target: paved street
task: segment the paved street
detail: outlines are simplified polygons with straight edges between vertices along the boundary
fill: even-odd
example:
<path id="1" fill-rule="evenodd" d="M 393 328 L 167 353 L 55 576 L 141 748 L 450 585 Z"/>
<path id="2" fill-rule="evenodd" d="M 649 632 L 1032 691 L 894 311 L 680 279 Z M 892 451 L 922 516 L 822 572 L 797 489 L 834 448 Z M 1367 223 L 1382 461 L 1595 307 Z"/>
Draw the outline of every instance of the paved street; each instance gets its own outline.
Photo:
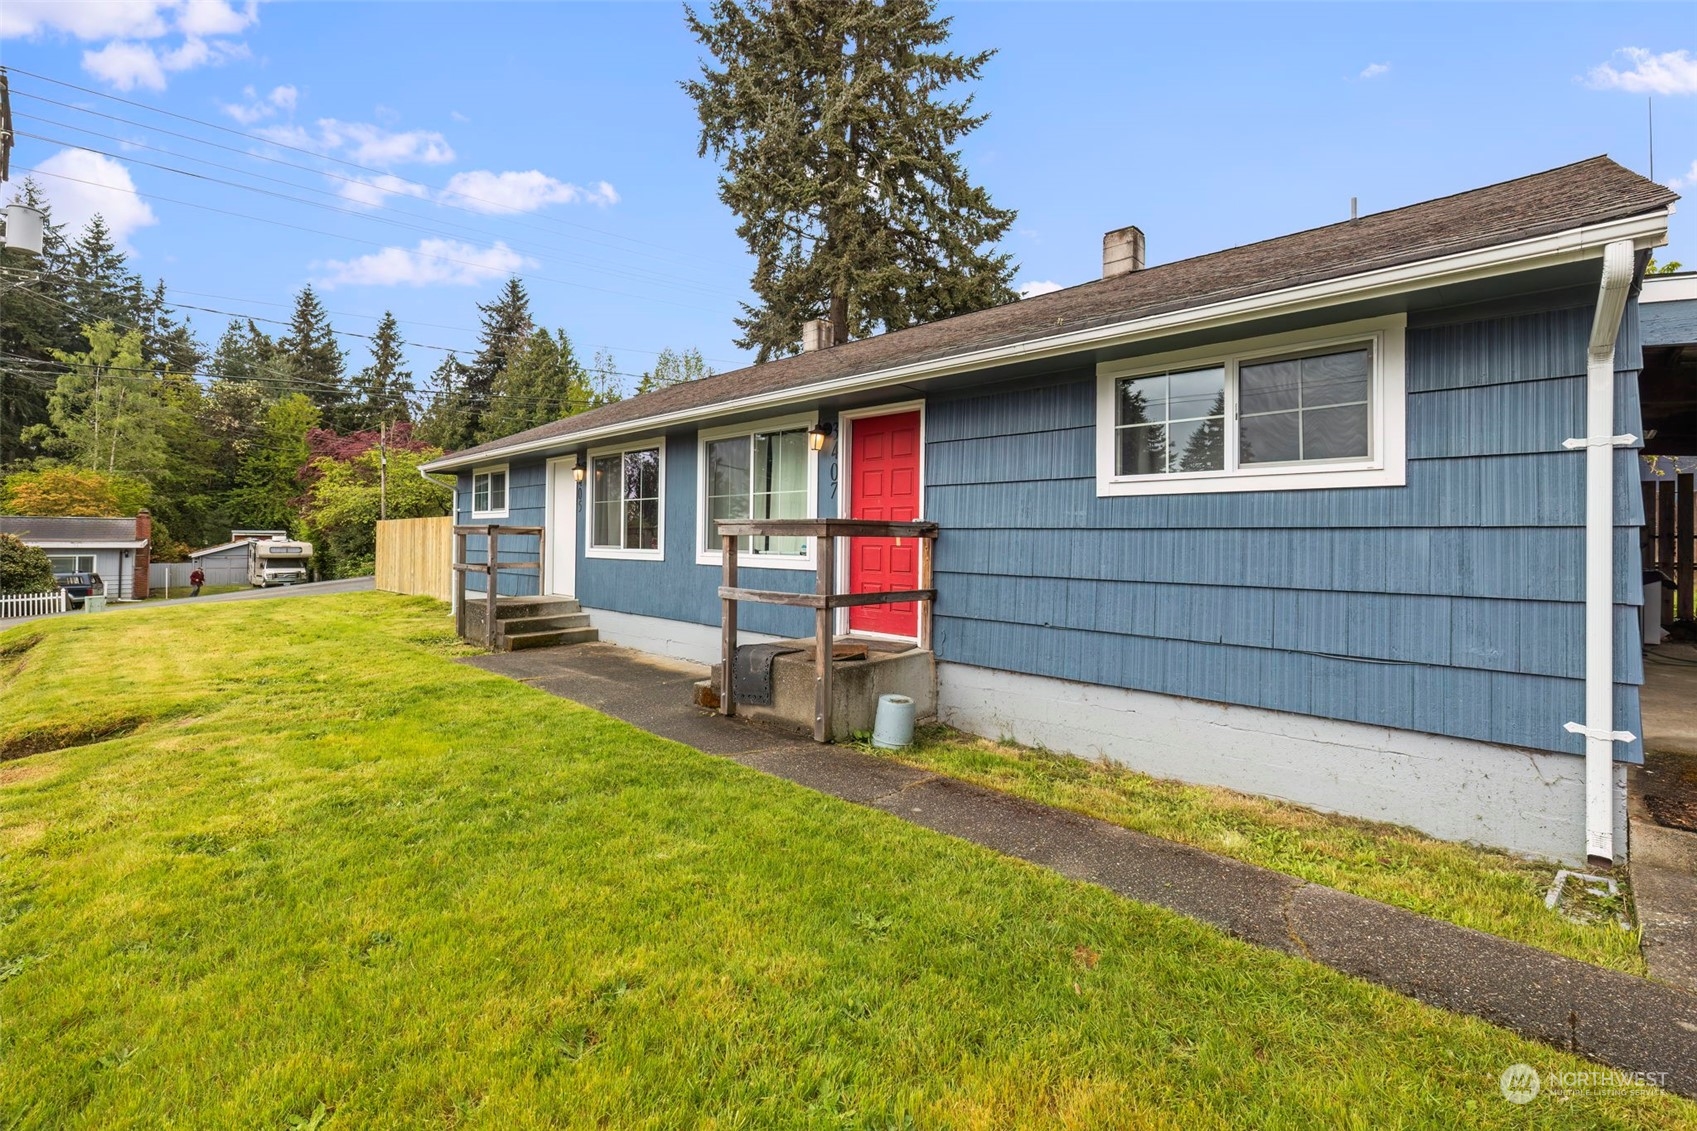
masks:
<path id="1" fill-rule="evenodd" d="M 266 589 L 252 589 L 206 596 L 108 604 L 106 612 L 111 613 L 189 604 L 324 595 L 373 590 L 375 578 L 366 576 L 357 578 L 335 580 Z M 0 631 L 31 620 L 47 618 L 0 619 Z M 68 612 L 54 616 L 86 615 L 79 612 Z"/>

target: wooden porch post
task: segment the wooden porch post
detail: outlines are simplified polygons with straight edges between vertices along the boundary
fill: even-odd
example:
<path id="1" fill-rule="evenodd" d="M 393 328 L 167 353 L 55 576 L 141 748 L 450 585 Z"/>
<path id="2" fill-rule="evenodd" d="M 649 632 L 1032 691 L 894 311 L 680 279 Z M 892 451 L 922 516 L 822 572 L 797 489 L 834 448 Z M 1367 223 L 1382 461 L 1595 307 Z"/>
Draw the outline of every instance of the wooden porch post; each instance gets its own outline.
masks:
<path id="1" fill-rule="evenodd" d="M 462 568 L 466 563 L 467 537 L 462 531 L 455 529 L 453 533 L 453 558 L 451 566 L 454 577 L 453 601 L 456 635 L 460 640 L 465 640 L 467 615 L 465 598 L 466 594 L 465 579 L 467 571 Z"/>
<path id="2" fill-rule="evenodd" d="M 735 716 L 734 662 L 738 633 L 738 602 L 734 599 L 726 598 L 722 600 L 721 679 L 720 711 L 725 717 Z M 722 538 L 722 586 L 735 589 L 738 583 L 738 536 L 727 534 Z"/>
<path id="3" fill-rule="evenodd" d="M 814 740 L 821 743 L 830 742 L 830 718 L 832 699 L 832 669 L 834 645 L 833 619 L 834 613 L 829 601 L 834 589 L 834 537 L 827 532 L 815 538 L 817 572 L 816 577 L 816 594 L 822 599 L 816 611 L 816 670 Z"/>
<path id="4" fill-rule="evenodd" d="M 497 586 L 497 526 L 490 524 L 487 528 L 487 550 L 485 568 L 486 586 L 485 603 L 486 601 L 485 646 L 493 652 L 496 644 Z"/>
<path id="5" fill-rule="evenodd" d="M 928 590 L 933 588 L 933 553 L 934 539 L 929 537 L 919 537 L 919 549 L 918 588 Z M 917 645 L 919 649 L 927 651 L 932 649 L 932 621 L 934 601 L 922 600 L 918 605 Z"/>

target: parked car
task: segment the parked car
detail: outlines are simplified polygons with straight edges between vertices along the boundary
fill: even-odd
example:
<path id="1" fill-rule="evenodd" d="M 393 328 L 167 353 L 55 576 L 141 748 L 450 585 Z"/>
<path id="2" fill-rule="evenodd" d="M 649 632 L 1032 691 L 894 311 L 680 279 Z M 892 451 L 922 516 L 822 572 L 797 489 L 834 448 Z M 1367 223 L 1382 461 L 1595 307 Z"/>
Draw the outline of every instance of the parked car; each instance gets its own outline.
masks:
<path id="1" fill-rule="evenodd" d="M 93 595 L 104 595 L 104 583 L 97 573 L 77 573 L 55 574 L 55 581 L 67 594 L 71 607 L 82 608 L 86 598 Z"/>

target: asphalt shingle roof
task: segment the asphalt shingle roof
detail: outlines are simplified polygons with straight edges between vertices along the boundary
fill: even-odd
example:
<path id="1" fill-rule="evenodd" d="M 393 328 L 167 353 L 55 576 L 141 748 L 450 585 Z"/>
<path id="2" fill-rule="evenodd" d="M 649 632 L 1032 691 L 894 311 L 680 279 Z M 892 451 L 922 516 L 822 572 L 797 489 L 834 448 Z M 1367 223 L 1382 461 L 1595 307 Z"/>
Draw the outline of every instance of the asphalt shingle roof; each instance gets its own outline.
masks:
<path id="1" fill-rule="evenodd" d="M 0 515 L 0 533 L 14 534 L 26 540 L 61 542 L 111 543 L 136 541 L 136 526 L 134 517 L 65 517 L 9 516 Z"/>
<path id="2" fill-rule="evenodd" d="M 1653 212 L 1679 199 L 1674 192 L 1601 156 L 1533 175 L 1356 219 L 1090 282 L 1048 294 L 677 385 L 615 403 L 455 453 L 455 460 L 504 448 L 658 416 L 869 373 L 899 365 L 953 356 L 1334 279 Z"/>

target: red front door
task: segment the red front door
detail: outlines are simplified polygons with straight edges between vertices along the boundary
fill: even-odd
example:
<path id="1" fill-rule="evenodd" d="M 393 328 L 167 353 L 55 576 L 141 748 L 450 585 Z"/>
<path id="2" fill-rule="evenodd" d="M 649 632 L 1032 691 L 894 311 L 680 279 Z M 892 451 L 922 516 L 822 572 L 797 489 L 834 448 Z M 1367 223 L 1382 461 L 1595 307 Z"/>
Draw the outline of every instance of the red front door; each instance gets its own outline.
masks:
<path id="1" fill-rule="evenodd" d="M 915 521 L 919 520 L 921 416 L 918 410 L 852 420 L 848 447 L 851 518 L 881 521 Z M 918 544 L 916 539 L 857 538 L 850 540 L 849 591 L 855 593 L 911 590 L 918 588 Z M 849 630 L 916 638 L 918 629 L 916 602 L 850 607 Z"/>

